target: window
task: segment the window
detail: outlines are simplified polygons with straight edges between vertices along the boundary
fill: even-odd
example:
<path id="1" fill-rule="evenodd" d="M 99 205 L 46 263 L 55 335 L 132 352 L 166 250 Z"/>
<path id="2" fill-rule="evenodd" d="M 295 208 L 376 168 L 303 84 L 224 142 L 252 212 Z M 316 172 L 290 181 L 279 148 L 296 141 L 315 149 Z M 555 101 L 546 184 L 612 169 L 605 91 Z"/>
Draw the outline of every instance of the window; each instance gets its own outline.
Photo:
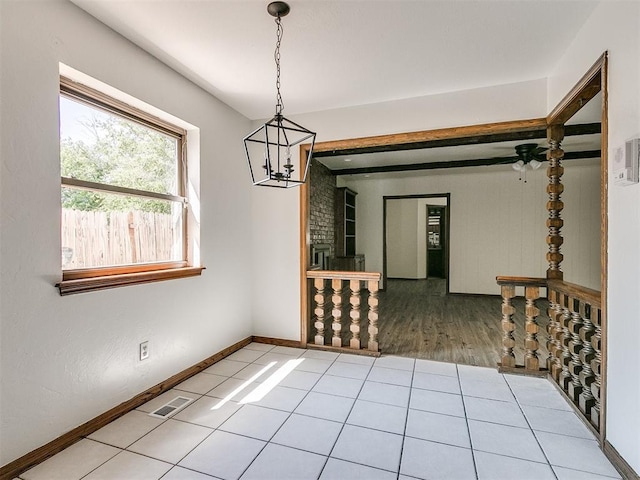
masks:
<path id="1" fill-rule="evenodd" d="M 201 274 L 202 268 L 189 267 L 187 249 L 188 203 L 186 193 L 186 132 L 182 129 L 95 90 L 62 77 L 60 89 L 60 151 L 61 173 L 61 253 L 63 281 L 57 285 L 64 294 Z"/>

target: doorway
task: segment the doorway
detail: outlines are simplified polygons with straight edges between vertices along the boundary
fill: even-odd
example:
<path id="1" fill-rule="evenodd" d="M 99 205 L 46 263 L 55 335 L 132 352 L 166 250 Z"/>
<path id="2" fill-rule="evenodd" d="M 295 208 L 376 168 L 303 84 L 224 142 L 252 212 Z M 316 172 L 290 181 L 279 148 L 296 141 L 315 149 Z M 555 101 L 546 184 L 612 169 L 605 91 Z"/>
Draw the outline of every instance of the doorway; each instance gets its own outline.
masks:
<path id="1" fill-rule="evenodd" d="M 443 294 L 449 294 L 450 228 L 450 193 L 383 196 L 383 263 L 382 290 L 386 288 L 388 279 L 416 280 L 441 279 Z M 438 224 L 430 225 L 430 219 Z"/>

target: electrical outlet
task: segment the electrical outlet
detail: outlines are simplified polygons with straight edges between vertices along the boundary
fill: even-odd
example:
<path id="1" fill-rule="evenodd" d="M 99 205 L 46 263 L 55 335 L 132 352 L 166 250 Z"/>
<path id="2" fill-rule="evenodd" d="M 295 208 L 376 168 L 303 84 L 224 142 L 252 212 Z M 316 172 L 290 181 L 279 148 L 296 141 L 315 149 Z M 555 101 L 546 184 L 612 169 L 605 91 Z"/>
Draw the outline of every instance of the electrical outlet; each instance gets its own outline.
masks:
<path id="1" fill-rule="evenodd" d="M 149 353 L 150 355 L 149 348 L 149 341 L 145 341 L 139 344 L 139 353 L 140 359 L 141 361 L 146 359 L 149 358 Z"/>

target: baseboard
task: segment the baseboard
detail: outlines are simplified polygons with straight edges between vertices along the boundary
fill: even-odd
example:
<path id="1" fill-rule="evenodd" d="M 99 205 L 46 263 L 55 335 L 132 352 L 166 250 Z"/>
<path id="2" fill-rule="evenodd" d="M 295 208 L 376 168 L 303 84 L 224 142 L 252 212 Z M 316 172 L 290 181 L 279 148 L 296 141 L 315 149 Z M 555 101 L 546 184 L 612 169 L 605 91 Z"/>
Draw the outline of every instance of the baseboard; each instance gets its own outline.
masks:
<path id="1" fill-rule="evenodd" d="M 0 480 L 12 480 L 28 469 L 56 454 L 132 410 L 174 387 L 194 375 L 202 371 L 232 353 L 244 347 L 256 339 L 264 337 L 254 337 L 250 336 L 224 349 L 193 366 L 186 369 L 115 407 L 44 445 L 0 468 Z"/>
<path id="2" fill-rule="evenodd" d="M 609 442 L 606 439 L 604 442 L 603 449 L 604 453 L 625 480 L 638 480 L 640 477 Z"/>
<path id="3" fill-rule="evenodd" d="M 380 357 L 382 352 L 378 352 L 365 349 L 352 349 L 348 347 L 335 347 L 327 345 L 316 345 L 309 342 L 305 347 L 311 350 L 316 350 L 327 351 L 337 353 L 344 353 L 358 355 L 376 357 Z"/>
<path id="4" fill-rule="evenodd" d="M 270 337 L 258 336 L 252 336 L 251 338 L 253 342 L 266 344 L 280 346 L 284 346 L 298 348 L 305 348 L 305 345 L 302 344 L 302 342 L 293 340 L 282 339 Z"/>

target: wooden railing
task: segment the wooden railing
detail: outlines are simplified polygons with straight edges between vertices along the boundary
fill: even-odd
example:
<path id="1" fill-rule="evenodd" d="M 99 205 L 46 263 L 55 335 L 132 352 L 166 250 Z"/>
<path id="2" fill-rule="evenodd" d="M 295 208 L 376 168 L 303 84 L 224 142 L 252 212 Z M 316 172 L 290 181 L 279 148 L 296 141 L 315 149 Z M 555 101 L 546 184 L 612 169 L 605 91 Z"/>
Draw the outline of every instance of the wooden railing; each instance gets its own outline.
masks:
<path id="1" fill-rule="evenodd" d="M 510 277 L 500 276 L 495 279 L 501 287 L 502 303 L 502 349 L 500 370 L 504 372 L 524 368 L 525 373 L 536 374 L 540 371 L 540 363 L 537 353 L 539 346 L 538 336 L 539 328 L 536 320 L 540 312 L 536 302 L 540 297 L 540 287 L 546 287 L 547 282 L 546 278 L 516 277 Z M 516 287 L 523 287 L 526 301 L 525 308 L 525 338 L 524 343 L 525 351 L 523 367 L 516 365 L 516 359 L 514 354 L 516 325 L 513 317 L 516 312 L 511 300 L 516 297 Z"/>
<path id="2" fill-rule="evenodd" d="M 500 371 L 544 375 L 548 373 L 597 431 L 600 427 L 601 409 L 600 401 L 602 352 L 601 292 L 555 279 L 500 276 L 496 278 L 502 292 L 502 350 Z M 517 365 L 514 353 L 516 325 L 512 318 L 516 311 L 512 304 L 517 287 L 524 287 L 525 303 L 525 348 L 524 365 Z M 540 313 L 536 303 L 540 296 L 540 287 L 546 287 L 549 303 L 546 347 L 549 353 L 544 368 L 540 366 L 537 351 L 539 344 L 537 336 L 539 329 L 536 319 Z"/>
<path id="3" fill-rule="evenodd" d="M 312 316 L 312 328 L 313 344 L 320 346 L 329 346 L 335 348 L 348 348 L 354 350 L 363 350 L 363 341 L 361 333 L 367 335 L 366 350 L 377 353 L 379 349 L 378 340 L 378 291 L 381 274 L 376 272 L 360 272 L 309 270 L 306 278 L 310 280 L 310 292 Z M 367 329 L 363 329 L 364 317 L 367 322 Z M 361 314 L 366 310 L 366 318 Z M 362 301 L 366 296 L 366 304 Z"/>
<path id="4" fill-rule="evenodd" d="M 600 429 L 600 416 L 601 408 L 600 401 L 602 350 L 601 292 L 558 280 L 548 280 L 549 318 L 547 347 L 549 351 L 547 367 L 553 378 L 596 429 Z"/>

